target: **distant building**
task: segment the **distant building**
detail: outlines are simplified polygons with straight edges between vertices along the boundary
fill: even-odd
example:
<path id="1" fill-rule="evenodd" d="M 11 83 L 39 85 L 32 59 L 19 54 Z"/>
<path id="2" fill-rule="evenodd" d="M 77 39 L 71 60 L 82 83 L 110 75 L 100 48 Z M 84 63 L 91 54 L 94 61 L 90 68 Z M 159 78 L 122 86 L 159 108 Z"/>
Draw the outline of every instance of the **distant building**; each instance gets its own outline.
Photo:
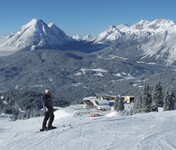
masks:
<path id="1" fill-rule="evenodd" d="M 134 96 L 121 96 L 123 100 L 123 102 L 129 104 L 129 103 L 133 103 L 134 101 Z"/>
<path id="2" fill-rule="evenodd" d="M 114 101 L 117 97 L 117 96 L 113 95 L 103 94 L 96 94 L 97 99 L 103 100 Z M 134 96 L 121 96 L 119 95 L 118 97 L 121 97 L 123 99 L 124 103 L 133 103 L 134 101 Z"/>
<path id="3" fill-rule="evenodd" d="M 132 108 L 131 102 L 132 104 L 134 101 L 134 96 L 119 96 L 121 95 L 117 96 L 105 94 L 96 94 L 96 96 L 95 97 L 91 96 L 93 97 L 87 97 L 83 98 L 84 107 L 87 108 L 87 107 L 92 108 L 96 108 L 98 110 L 107 111 L 113 108 L 111 107 L 114 107 L 115 101 L 117 97 L 119 98 L 123 98 L 122 99 L 125 105 L 129 104 L 128 109 L 129 110 L 133 109 Z"/>
<path id="4" fill-rule="evenodd" d="M 109 100 L 107 101 L 114 100 L 115 100 L 117 96 L 113 95 L 103 94 L 96 94 L 97 99 L 104 100 Z"/>
<path id="5" fill-rule="evenodd" d="M 98 99 L 96 98 L 98 97 L 86 97 L 84 98 L 83 99 L 83 104 L 84 102 L 85 106 L 89 106 L 91 108 L 95 108 L 99 110 L 106 111 L 110 110 L 111 108 L 109 104 L 109 101 L 105 99 L 102 100 Z"/>

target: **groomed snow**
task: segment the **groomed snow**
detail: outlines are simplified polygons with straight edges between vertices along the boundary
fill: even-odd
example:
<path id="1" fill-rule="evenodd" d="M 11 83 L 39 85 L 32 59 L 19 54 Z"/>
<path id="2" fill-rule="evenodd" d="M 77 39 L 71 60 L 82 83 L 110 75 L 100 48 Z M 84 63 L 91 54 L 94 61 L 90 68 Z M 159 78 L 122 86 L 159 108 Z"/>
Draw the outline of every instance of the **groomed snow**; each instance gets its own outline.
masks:
<path id="1" fill-rule="evenodd" d="M 43 117 L 33 118 L 27 120 L 9 121 L 1 117 L 0 118 L 0 149 L 5 150 L 57 150 L 55 149 L 64 150 L 172 150 L 176 149 L 176 111 L 160 112 L 143 114 L 139 114 L 131 116 L 122 116 L 117 112 L 108 112 L 106 115 L 97 117 L 90 117 L 90 115 L 77 117 L 73 117 L 74 108 L 69 107 L 71 108 L 61 109 L 55 112 L 55 118 L 54 125 L 58 127 L 57 129 L 45 132 L 35 133 L 40 128 Z M 67 127 L 70 123 L 72 127 Z M 62 125 L 66 125 L 66 127 L 61 127 Z"/>

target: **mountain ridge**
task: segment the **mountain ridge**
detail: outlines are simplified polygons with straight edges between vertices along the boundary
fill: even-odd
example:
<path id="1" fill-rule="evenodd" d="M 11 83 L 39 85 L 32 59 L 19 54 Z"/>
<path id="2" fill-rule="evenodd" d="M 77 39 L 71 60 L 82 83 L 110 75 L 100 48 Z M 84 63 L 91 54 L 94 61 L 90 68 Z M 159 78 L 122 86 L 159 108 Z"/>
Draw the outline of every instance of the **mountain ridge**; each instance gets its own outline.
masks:
<path id="1" fill-rule="evenodd" d="M 128 57 L 129 59 L 133 59 L 134 53 L 139 56 L 137 61 L 143 61 L 148 63 L 150 62 L 155 63 L 153 62 L 161 63 L 165 65 L 173 65 L 175 64 L 176 52 L 176 45 L 174 41 L 176 37 L 176 23 L 173 21 L 167 20 L 163 20 L 159 19 L 161 20 L 156 20 L 151 22 L 142 20 L 142 21 L 131 26 L 123 25 L 118 26 L 114 26 L 110 28 L 99 34 L 100 35 L 96 38 L 96 42 L 99 42 L 103 44 L 103 43 L 107 45 L 106 50 L 108 49 L 115 54 L 116 52 L 116 55 L 120 55 L 120 57 Z M 113 50 L 111 50 L 112 48 L 113 46 Z"/>
<path id="2" fill-rule="evenodd" d="M 84 52 L 91 52 L 96 50 L 99 49 L 99 44 L 93 43 L 92 40 L 87 41 L 88 38 L 85 39 L 81 38 L 79 40 L 71 37 L 65 34 L 65 32 L 63 31 L 53 23 L 46 24 L 43 20 L 36 18 L 34 18 L 25 25 L 22 26 L 20 31 L 19 31 L 15 33 L 10 36 L 10 35 L 0 37 L 0 56 L 4 56 L 9 55 L 21 50 L 32 50 L 45 49 L 66 50 L 73 50 L 82 51 L 82 48 Z"/>
<path id="3" fill-rule="evenodd" d="M 176 52 L 176 45 L 174 41 L 176 37 L 176 22 L 171 20 L 163 19 L 157 19 L 153 21 L 142 20 L 137 23 L 130 26 L 128 25 L 122 24 L 115 26 L 113 25 L 108 27 L 108 29 L 102 32 L 95 37 L 85 36 L 80 36 L 78 35 L 70 37 L 63 31 L 53 23 L 46 24 L 45 22 L 38 18 L 34 18 L 25 25 L 21 26 L 21 30 L 8 36 L 2 37 L 0 39 L 0 48 L 1 56 L 12 54 L 20 50 L 30 50 L 45 49 L 68 50 L 75 50 L 85 52 L 89 52 L 98 51 L 104 49 L 108 49 L 107 51 L 113 47 L 114 48 L 113 53 L 121 57 L 127 57 L 132 60 L 133 53 L 139 55 L 138 60 L 135 61 L 143 61 L 149 63 L 150 61 L 159 63 L 160 62 L 165 65 L 170 65 L 175 64 Z M 130 43 L 130 47 L 128 46 Z M 130 53 L 127 55 L 125 54 Z"/>

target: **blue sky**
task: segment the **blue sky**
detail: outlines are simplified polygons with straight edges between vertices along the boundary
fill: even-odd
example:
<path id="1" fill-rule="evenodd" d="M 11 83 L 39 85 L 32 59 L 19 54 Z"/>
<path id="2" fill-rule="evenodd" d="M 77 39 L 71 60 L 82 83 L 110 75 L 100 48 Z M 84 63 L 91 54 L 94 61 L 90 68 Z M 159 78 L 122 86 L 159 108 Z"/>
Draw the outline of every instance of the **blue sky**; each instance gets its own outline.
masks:
<path id="1" fill-rule="evenodd" d="M 76 34 L 83 35 L 90 35 L 95 36 L 107 29 L 111 25 L 126 24 L 131 25 L 138 22 L 142 19 L 151 21 L 153 20 L 162 18 L 176 21 L 176 10 L 175 8 L 176 4 L 176 0 L 1 0 L 0 7 L 0 35 L 4 35 L 11 32 L 15 32 L 20 30 L 21 26 L 29 22 L 33 18 L 39 18 L 48 23 L 53 22 L 67 34 L 71 36 Z"/>

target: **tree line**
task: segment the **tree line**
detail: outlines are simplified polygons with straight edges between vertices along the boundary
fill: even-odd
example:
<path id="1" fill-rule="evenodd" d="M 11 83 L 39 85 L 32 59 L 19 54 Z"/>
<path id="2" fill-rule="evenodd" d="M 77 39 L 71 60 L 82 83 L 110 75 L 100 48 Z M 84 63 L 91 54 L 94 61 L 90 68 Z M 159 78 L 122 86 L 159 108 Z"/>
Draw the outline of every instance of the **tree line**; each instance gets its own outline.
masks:
<path id="1" fill-rule="evenodd" d="M 176 110 L 176 100 L 175 95 L 173 91 L 168 89 L 168 87 L 163 93 L 163 89 L 160 82 L 157 82 L 154 87 L 153 91 L 150 90 L 150 88 L 149 84 L 145 84 L 144 88 L 143 89 L 135 99 L 134 102 L 133 113 L 145 113 L 155 111 L 160 111 L 158 110 L 161 106 L 162 107 L 164 111 L 172 110 Z M 120 97 L 116 99 L 115 104 L 115 110 L 120 110 L 120 111 L 124 110 L 124 103 L 122 99 Z"/>
<path id="2" fill-rule="evenodd" d="M 0 114 L 2 113 L 11 114 L 15 117 L 15 121 L 17 119 L 25 119 L 33 117 L 41 116 L 43 115 L 42 108 L 43 108 L 42 95 L 44 94 L 36 91 L 24 90 L 12 90 L 4 93 L 0 93 Z M 55 98 L 54 96 L 53 101 L 54 106 L 58 106 L 62 107 L 70 105 L 67 102 L 60 100 L 56 97 Z"/>
<path id="3" fill-rule="evenodd" d="M 0 114 L 3 113 L 11 114 L 15 116 L 17 120 L 18 119 L 22 119 L 34 117 L 43 115 L 44 114 L 40 111 L 43 107 L 42 103 L 41 98 L 42 93 L 34 91 L 24 90 L 14 90 L 3 93 L 0 93 Z M 164 111 L 171 110 L 176 110 L 176 99 L 173 91 L 168 89 L 166 89 L 163 93 L 163 89 L 160 82 L 157 82 L 152 91 L 151 89 L 149 85 L 150 84 L 145 84 L 144 88 L 143 89 L 135 99 L 134 102 L 134 106 L 131 113 L 143 113 L 155 111 L 159 111 L 157 108 L 162 107 Z M 117 97 L 115 101 L 114 109 L 119 111 L 123 111 L 124 109 L 124 102 L 122 98 L 123 97 Z M 56 106 L 65 107 L 65 106 L 69 106 L 69 103 L 65 101 L 59 100 L 57 97 L 53 99 L 55 107 Z"/>

